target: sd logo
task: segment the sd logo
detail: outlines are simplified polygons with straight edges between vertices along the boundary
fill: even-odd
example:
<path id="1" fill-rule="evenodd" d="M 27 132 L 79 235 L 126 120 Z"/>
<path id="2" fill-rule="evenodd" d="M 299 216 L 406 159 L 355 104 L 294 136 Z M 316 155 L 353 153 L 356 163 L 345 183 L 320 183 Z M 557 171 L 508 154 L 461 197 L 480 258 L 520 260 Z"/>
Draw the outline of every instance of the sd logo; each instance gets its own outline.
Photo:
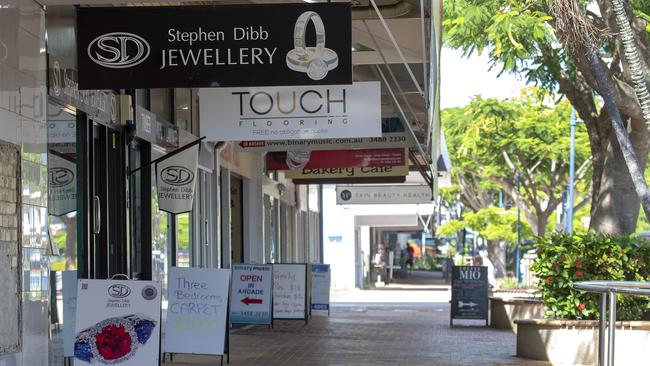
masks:
<path id="1" fill-rule="evenodd" d="M 73 172 L 69 169 L 61 167 L 55 167 L 49 169 L 48 173 L 49 177 L 49 187 L 62 187 L 69 184 L 73 181 L 75 176 Z"/>
<path id="2" fill-rule="evenodd" d="M 111 297 L 118 298 L 124 298 L 130 295 L 131 291 L 131 290 L 128 286 L 121 284 L 113 284 L 115 285 L 111 285 L 108 289 L 108 293 Z"/>
<path id="3" fill-rule="evenodd" d="M 172 185 L 176 186 L 185 185 L 193 181 L 194 177 L 194 173 L 190 170 L 184 167 L 178 166 L 171 166 L 162 170 L 160 174 L 161 179 L 166 183 Z"/>

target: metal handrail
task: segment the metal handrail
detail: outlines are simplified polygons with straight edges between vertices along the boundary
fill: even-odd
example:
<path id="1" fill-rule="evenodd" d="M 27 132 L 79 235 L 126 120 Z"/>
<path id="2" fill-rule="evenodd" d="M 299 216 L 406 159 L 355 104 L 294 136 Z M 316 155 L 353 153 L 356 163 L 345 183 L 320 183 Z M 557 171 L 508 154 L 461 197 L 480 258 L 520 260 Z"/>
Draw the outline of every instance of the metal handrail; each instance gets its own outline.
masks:
<path id="1" fill-rule="evenodd" d="M 599 343 L 598 352 L 598 366 L 614 366 L 615 333 L 616 313 L 616 295 L 619 294 L 637 296 L 650 296 L 650 282 L 626 281 L 581 281 L 573 284 L 573 289 L 589 292 L 600 293 Z M 606 316 L 607 310 L 609 300 L 609 322 L 607 322 Z M 607 342 L 607 350 L 605 347 Z"/>

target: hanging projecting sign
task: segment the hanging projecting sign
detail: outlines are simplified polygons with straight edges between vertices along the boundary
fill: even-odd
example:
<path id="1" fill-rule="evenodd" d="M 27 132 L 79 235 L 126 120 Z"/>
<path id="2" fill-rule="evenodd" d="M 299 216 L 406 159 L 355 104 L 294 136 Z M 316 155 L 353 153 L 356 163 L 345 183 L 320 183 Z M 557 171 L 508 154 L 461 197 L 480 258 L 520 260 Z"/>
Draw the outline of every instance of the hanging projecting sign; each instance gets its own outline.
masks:
<path id="1" fill-rule="evenodd" d="M 76 168 L 76 164 L 73 159 L 66 156 L 55 154 L 48 154 L 48 210 L 51 215 L 60 216 L 77 210 L 77 191 Z"/>
<path id="2" fill-rule="evenodd" d="M 157 163 L 156 164 L 156 176 L 158 201 L 160 210 L 175 214 L 191 211 L 194 200 L 198 162 L 199 148 L 200 144 L 196 144 L 183 151 L 175 154 Z"/>
<path id="3" fill-rule="evenodd" d="M 172 267 L 169 271 L 169 290 L 164 349 L 165 353 L 177 353 L 223 355 L 228 351 L 226 347 L 228 295 L 230 276 L 230 270 L 226 269 L 198 268 L 184 268 Z"/>
<path id="4" fill-rule="evenodd" d="M 352 85 L 281 87 L 203 89 L 199 91 L 200 124 L 201 133 L 210 141 L 279 140 L 367 137 L 381 137 L 381 111 L 380 84 L 376 82 L 360 82 Z"/>
<path id="5" fill-rule="evenodd" d="M 360 178 L 383 177 L 402 177 L 408 175 L 409 171 L 409 167 L 405 165 L 401 166 L 369 167 L 351 168 L 320 168 L 296 170 L 289 170 L 284 173 L 285 178 L 292 179 L 321 179 L 344 178 Z"/>
<path id="6" fill-rule="evenodd" d="M 407 135 L 403 132 L 397 132 L 395 133 L 383 133 L 381 137 L 353 138 L 306 139 L 302 140 L 253 141 L 241 141 L 235 145 L 235 150 L 239 152 L 254 152 L 285 151 L 289 150 L 296 151 L 335 150 L 361 149 L 378 148 L 390 148 L 405 147 L 407 143 Z"/>
<path id="7" fill-rule="evenodd" d="M 311 152 L 298 151 L 280 152 L 270 152 L 266 154 L 266 166 L 268 170 L 309 169 L 336 168 L 373 167 L 377 168 L 382 167 L 406 165 L 406 160 L 405 149 L 401 148 L 396 148 L 392 149 L 372 149 L 350 150 L 317 151 Z"/>
<path id="8" fill-rule="evenodd" d="M 231 295 L 230 318 L 230 323 L 247 324 L 270 324 L 272 320 L 271 308 L 272 294 L 272 265 L 246 264 L 234 264 L 232 268 L 232 282 Z"/>
<path id="9" fill-rule="evenodd" d="M 74 348 L 75 365 L 112 365 L 135 366 L 159 366 L 161 296 L 160 283 L 149 281 L 78 280 L 76 315 L 76 332 Z"/>
<path id="10" fill-rule="evenodd" d="M 311 310 L 330 310 L 330 285 L 331 279 L 330 264 L 312 264 L 311 267 L 312 271 L 311 276 Z"/>
<path id="11" fill-rule="evenodd" d="M 177 87 L 232 87 L 247 86 L 352 84 L 351 33 L 351 4 L 345 3 L 311 4 L 282 4 L 226 5 L 204 7 L 163 7 L 79 8 L 77 14 L 77 48 L 80 89 L 172 88 Z"/>
<path id="12" fill-rule="evenodd" d="M 388 185 L 382 186 L 377 185 L 373 186 L 336 186 L 337 202 L 338 205 L 347 204 L 420 204 L 431 203 L 432 199 L 432 192 L 430 187 L 426 185 Z"/>

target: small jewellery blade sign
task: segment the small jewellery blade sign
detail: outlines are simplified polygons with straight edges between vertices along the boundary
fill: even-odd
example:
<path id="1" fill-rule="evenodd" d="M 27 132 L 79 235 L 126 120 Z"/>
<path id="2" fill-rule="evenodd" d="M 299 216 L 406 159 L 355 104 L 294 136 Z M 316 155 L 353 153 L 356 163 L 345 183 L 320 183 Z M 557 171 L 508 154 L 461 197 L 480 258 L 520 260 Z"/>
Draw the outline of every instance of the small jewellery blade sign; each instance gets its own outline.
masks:
<path id="1" fill-rule="evenodd" d="M 176 214 L 191 211 L 194 201 L 199 150 L 200 144 L 196 144 L 183 151 L 161 161 L 156 164 L 156 172 L 157 192 L 159 205 L 159 209 L 171 213 Z"/>
<path id="2" fill-rule="evenodd" d="M 138 88 L 275 86 L 302 85 L 352 84 L 351 36 L 351 7 L 349 3 L 307 4 L 282 4 L 175 7 L 79 8 L 77 19 L 77 48 L 79 75 L 79 89 L 115 89 Z"/>

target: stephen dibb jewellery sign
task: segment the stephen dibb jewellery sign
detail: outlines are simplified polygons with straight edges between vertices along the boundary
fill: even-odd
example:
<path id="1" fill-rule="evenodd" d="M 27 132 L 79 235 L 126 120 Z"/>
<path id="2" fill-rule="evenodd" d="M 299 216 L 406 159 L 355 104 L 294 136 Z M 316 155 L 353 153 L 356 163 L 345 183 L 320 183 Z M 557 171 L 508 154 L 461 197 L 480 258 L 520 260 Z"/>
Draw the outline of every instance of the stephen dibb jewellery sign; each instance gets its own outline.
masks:
<path id="1" fill-rule="evenodd" d="M 350 84 L 352 80 L 351 41 L 351 9 L 349 3 L 237 5 L 203 7 L 83 8 L 78 9 L 77 30 L 79 89 L 165 88 L 176 87 L 223 87 Z"/>

